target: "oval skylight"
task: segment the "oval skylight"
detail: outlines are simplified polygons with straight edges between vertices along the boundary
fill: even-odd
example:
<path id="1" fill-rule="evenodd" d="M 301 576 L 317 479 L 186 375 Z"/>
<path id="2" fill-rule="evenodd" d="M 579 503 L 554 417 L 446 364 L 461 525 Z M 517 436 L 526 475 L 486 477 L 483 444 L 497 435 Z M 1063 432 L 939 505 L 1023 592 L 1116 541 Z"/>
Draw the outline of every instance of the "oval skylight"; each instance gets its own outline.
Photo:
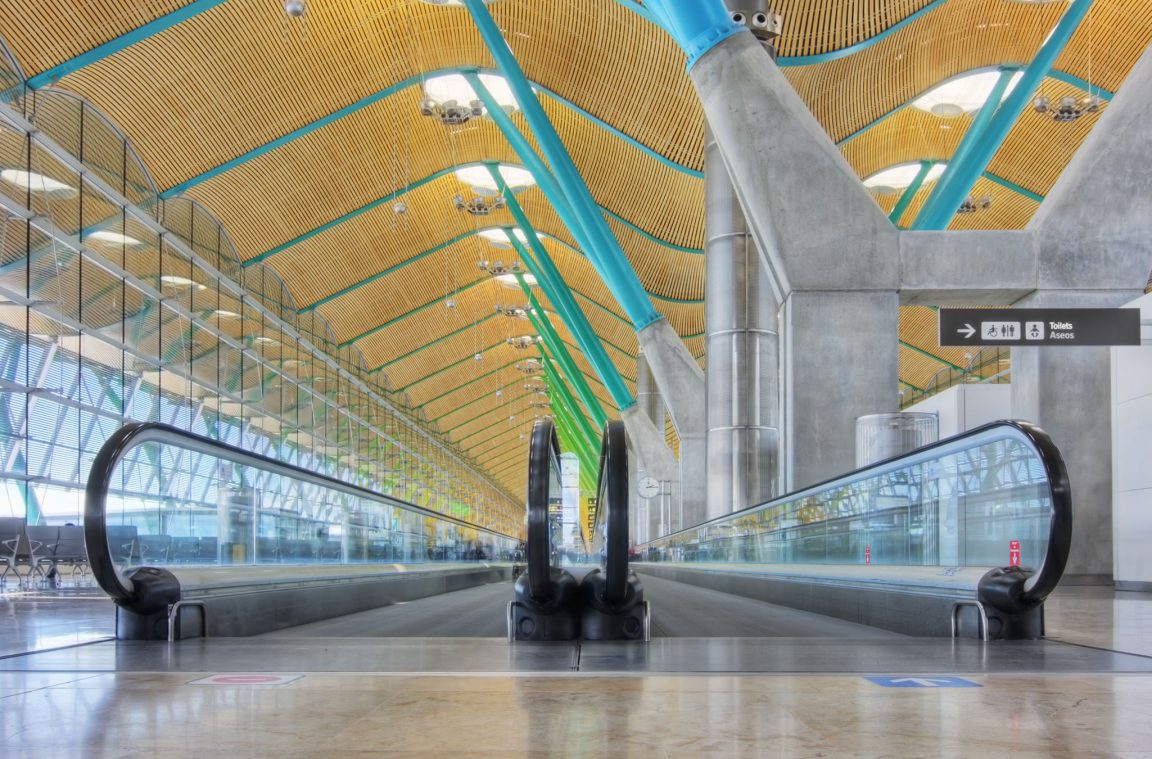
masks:
<path id="1" fill-rule="evenodd" d="M 913 107 L 944 117 L 952 117 L 975 111 L 984 105 L 1000 77 L 1001 73 L 998 69 L 984 69 L 954 78 L 933 88 L 912 102 Z M 1004 93 L 1004 98 L 1010 93 L 1022 76 L 1024 72 L 1017 72 L 1010 81 Z"/>
<path id="2" fill-rule="evenodd" d="M 455 175 L 458 180 L 469 186 L 477 192 L 491 194 L 495 194 L 499 191 L 497 185 L 486 166 L 467 166 L 456 170 Z M 499 172 L 505 183 L 514 191 L 536 185 L 535 180 L 531 172 L 521 167 L 501 164 L 499 168 Z"/>
<path id="3" fill-rule="evenodd" d="M 517 275 L 510 273 L 495 276 L 495 279 L 500 283 L 505 286 L 518 289 L 520 286 L 517 280 Z M 538 283 L 534 275 L 526 273 L 519 274 L 524 278 L 525 283 L 530 287 L 536 287 Z"/>
<path id="4" fill-rule="evenodd" d="M 481 99 L 464 76 L 459 74 L 448 74 L 429 78 L 425 81 L 424 88 L 425 97 L 441 106 L 452 101 L 459 105 L 465 105 Z M 507 82 L 501 75 L 480 74 L 479 79 L 484 86 L 505 110 L 518 109 L 518 104 Z"/>
<path id="5" fill-rule="evenodd" d="M 89 234 L 86 240 L 109 244 L 110 245 L 137 246 L 143 244 L 139 240 L 121 233 L 109 230 L 101 230 Z"/>
<path id="6" fill-rule="evenodd" d="M 864 179 L 863 185 L 876 194 L 883 195 L 897 194 L 911 185 L 921 168 L 920 162 L 910 162 L 892 166 L 876 173 Z M 947 164 L 943 163 L 936 163 L 928 172 L 924 180 L 925 184 L 933 181 L 943 174 Z"/>
<path id="7" fill-rule="evenodd" d="M 165 284 L 176 287 L 194 287 L 199 290 L 203 290 L 207 289 L 205 285 L 198 283 L 191 279 L 175 275 L 161 275 L 160 280 Z"/>
<path id="8" fill-rule="evenodd" d="M 41 174 L 17 169 L 5 169 L 0 171 L 0 179 L 19 188 L 36 193 L 50 194 L 57 197 L 66 198 L 74 197 L 79 194 L 76 188 Z"/>
<path id="9" fill-rule="evenodd" d="M 511 248 L 510 239 L 508 235 L 509 231 L 502 228 L 492 228 L 481 230 L 478 235 L 496 247 L 505 248 Z M 527 237 L 525 232 L 516 227 L 513 231 L 518 241 L 523 244 L 527 244 Z"/>

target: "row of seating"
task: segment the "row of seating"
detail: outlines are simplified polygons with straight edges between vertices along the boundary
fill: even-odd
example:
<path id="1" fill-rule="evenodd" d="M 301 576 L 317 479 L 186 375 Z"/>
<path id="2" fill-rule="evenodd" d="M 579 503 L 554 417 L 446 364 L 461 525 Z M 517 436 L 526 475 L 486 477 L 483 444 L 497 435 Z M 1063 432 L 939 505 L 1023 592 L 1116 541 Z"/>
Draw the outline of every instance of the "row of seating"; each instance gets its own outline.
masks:
<path id="1" fill-rule="evenodd" d="M 108 525 L 106 529 L 109 547 L 114 561 L 120 564 L 216 563 L 218 559 L 218 546 L 216 537 L 174 536 L 163 534 L 139 534 L 136 525 Z"/>
<path id="2" fill-rule="evenodd" d="M 17 517 L 0 517 L 0 565 L 4 569 L 0 575 L 0 584 L 6 584 L 8 573 L 14 573 L 22 590 L 35 576 L 44 581 L 58 578 L 61 569 L 69 569 L 73 576 L 86 573 L 88 565 L 83 527 L 69 524 L 61 526 L 37 525 L 28 525 L 25 519 Z"/>

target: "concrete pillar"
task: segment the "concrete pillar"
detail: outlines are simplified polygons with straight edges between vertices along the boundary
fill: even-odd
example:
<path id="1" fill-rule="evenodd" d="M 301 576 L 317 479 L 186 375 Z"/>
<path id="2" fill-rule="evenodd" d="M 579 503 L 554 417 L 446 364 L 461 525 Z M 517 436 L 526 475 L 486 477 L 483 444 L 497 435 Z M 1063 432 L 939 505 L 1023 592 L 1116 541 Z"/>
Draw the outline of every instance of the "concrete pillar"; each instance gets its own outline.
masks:
<path id="1" fill-rule="evenodd" d="M 1152 264 L 1152 176 L 1146 166 L 1152 148 L 1152 50 L 1148 48 L 1031 221 L 1029 229 L 1036 233 L 1038 291 L 1014 304 L 1021 307 L 1117 307 L 1140 295 Z M 1112 577 L 1112 487 L 1110 389 L 1110 349 L 1108 348 L 1013 348 L 1013 413 L 1040 425 L 1060 448 L 1068 466 L 1074 512 L 1073 544 L 1065 576 L 1083 581 L 1106 581 Z"/>
<path id="2" fill-rule="evenodd" d="M 637 491 L 639 479 L 651 475 L 641 466 L 630 467 L 637 474 L 632 483 L 633 492 L 631 498 L 635 498 L 637 517 L 637 527 L 633 534 L 636 542 L 645 542 L 659 536 L 662 524 L 662 514 L 669 512 L 672 481 L 662 481 L 659 496 L 644 498 L 639 497 Z M 660 430 L 665 430 L 665 407 L 662 396 L 653 376 L 646 355 L 641 351 L 637 359 L 637 407 Z"/>
<path id="3" fill-rule="evenodd" d="M 896 410 L 898 377 L 898 299 L 897 292 L 803 291 L 792 293 L 781 312 L 781 338 L 784 356 L 784 410 L 785 491 L 791 491 L 855 469 L 855 420 L 857 416 Z"/>

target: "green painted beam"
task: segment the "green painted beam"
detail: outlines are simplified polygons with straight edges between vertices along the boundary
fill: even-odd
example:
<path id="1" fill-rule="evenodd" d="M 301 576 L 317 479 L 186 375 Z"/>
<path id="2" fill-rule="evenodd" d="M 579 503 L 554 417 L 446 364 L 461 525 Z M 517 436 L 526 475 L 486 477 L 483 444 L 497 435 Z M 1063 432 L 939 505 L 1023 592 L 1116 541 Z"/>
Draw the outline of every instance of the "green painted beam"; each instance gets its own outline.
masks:
<path id="1" fill-rule="evenodd" d="M 435 346 L 470 329 L 475 328 L 491 320 L 500 315 L 493 312 L 471 323 L 461 327 L 447 334 L 422 345 L 386 363 L 377 368 L 383 370 L 415 355 L 422 351 Z"/>
<path id="2" fill-rule="evenodd" d="M 403 392 L 442 373 L 452 369 L 467 361 L 475 361 L 474 356 L 468 356 L 451 364 L 441 368 L 436 371 L 423 376 L 423 377 L 393 391 L 397 393 Z M 501 340 L 483 348 L 480 352 L 485 352 L 505 344 L 505 340 Z"/>
<path id="3" fill-rule="evenodd" d="M 452 292 L 438 297 L 412 309 L 390 320 L 363 332 L 338 344 L 336 348 L 345 348 L 364 338 L 388 328 L 399 322 L 416 314 L 421 313 L 447 300 L 482 284 L 489 282 L 491 278 L 483 276 L 458 288 Z M 379 371 L 378 367 L 368 371 Z"/>
<path id="4" fill-rule="evenodd" d="M 568 378 L 590 417 L 595 420 L 597 425 L 602 425 L 607 418 L 604 410 L 592 394 L 575 362 L 564 345 L 522 274 L 517 273 L 517 280 L 529 300 L 530 307 L 528 315 L 530 321 L 543 337 L 553 354 L 569 376 Z M 527 251 L 516 241 L 517 251 L 527 263 Z"/>
<path id="5" fill-rule="evenodd" d="M 517 359 L 506 363 L 501 366 L 487 372 L 467 382 L 452 388 L 437 396 L 414 407 L 415 409 L 420 410 L 437 401 L 447 396 L 460 391 L 504 369 L 512 367 L 522 359 Z"/>
<path id="6" fill-rule="evenodd" d="M 952 363 L 928 351 L 900 340 L 899 345 L 920 354 L 932 359 L 962 373 L 967 376 L 973 375 L 969 370 Z"/>
<path id="7" fill-rule="evenodd" d="M 306 306 L 297 310 L 297 314 L 303 314 L 313 310 L 369 284 L 399 271 L 407 266 L 439 252 L 460 242 L 478 235 L 481 230 L 476 229 L 463 233 L 375 274 L 345 287 Z"/>

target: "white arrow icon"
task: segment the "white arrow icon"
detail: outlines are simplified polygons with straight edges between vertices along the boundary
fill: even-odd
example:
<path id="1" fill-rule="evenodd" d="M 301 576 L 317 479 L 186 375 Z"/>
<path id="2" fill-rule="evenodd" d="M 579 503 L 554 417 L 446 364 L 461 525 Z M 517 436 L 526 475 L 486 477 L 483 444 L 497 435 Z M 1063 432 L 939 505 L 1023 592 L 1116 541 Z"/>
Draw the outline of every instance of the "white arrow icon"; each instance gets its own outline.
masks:
<path id="1" fill-rule="evenodd" d="M 917 678 L 900 678 L 891 680 L 891 684 L 906 683 L 912 683 L 922 687 L 941 687 L 950 683 L 951 679 Z"/>
<path id="2" fill-rule="evenodd" d="M 966 323 L 962 329 L 958 329 L 957 332 L 966 338 L 970 338 L 974 335 L 976 331 L 974 327 L 970 324 Z"/>

